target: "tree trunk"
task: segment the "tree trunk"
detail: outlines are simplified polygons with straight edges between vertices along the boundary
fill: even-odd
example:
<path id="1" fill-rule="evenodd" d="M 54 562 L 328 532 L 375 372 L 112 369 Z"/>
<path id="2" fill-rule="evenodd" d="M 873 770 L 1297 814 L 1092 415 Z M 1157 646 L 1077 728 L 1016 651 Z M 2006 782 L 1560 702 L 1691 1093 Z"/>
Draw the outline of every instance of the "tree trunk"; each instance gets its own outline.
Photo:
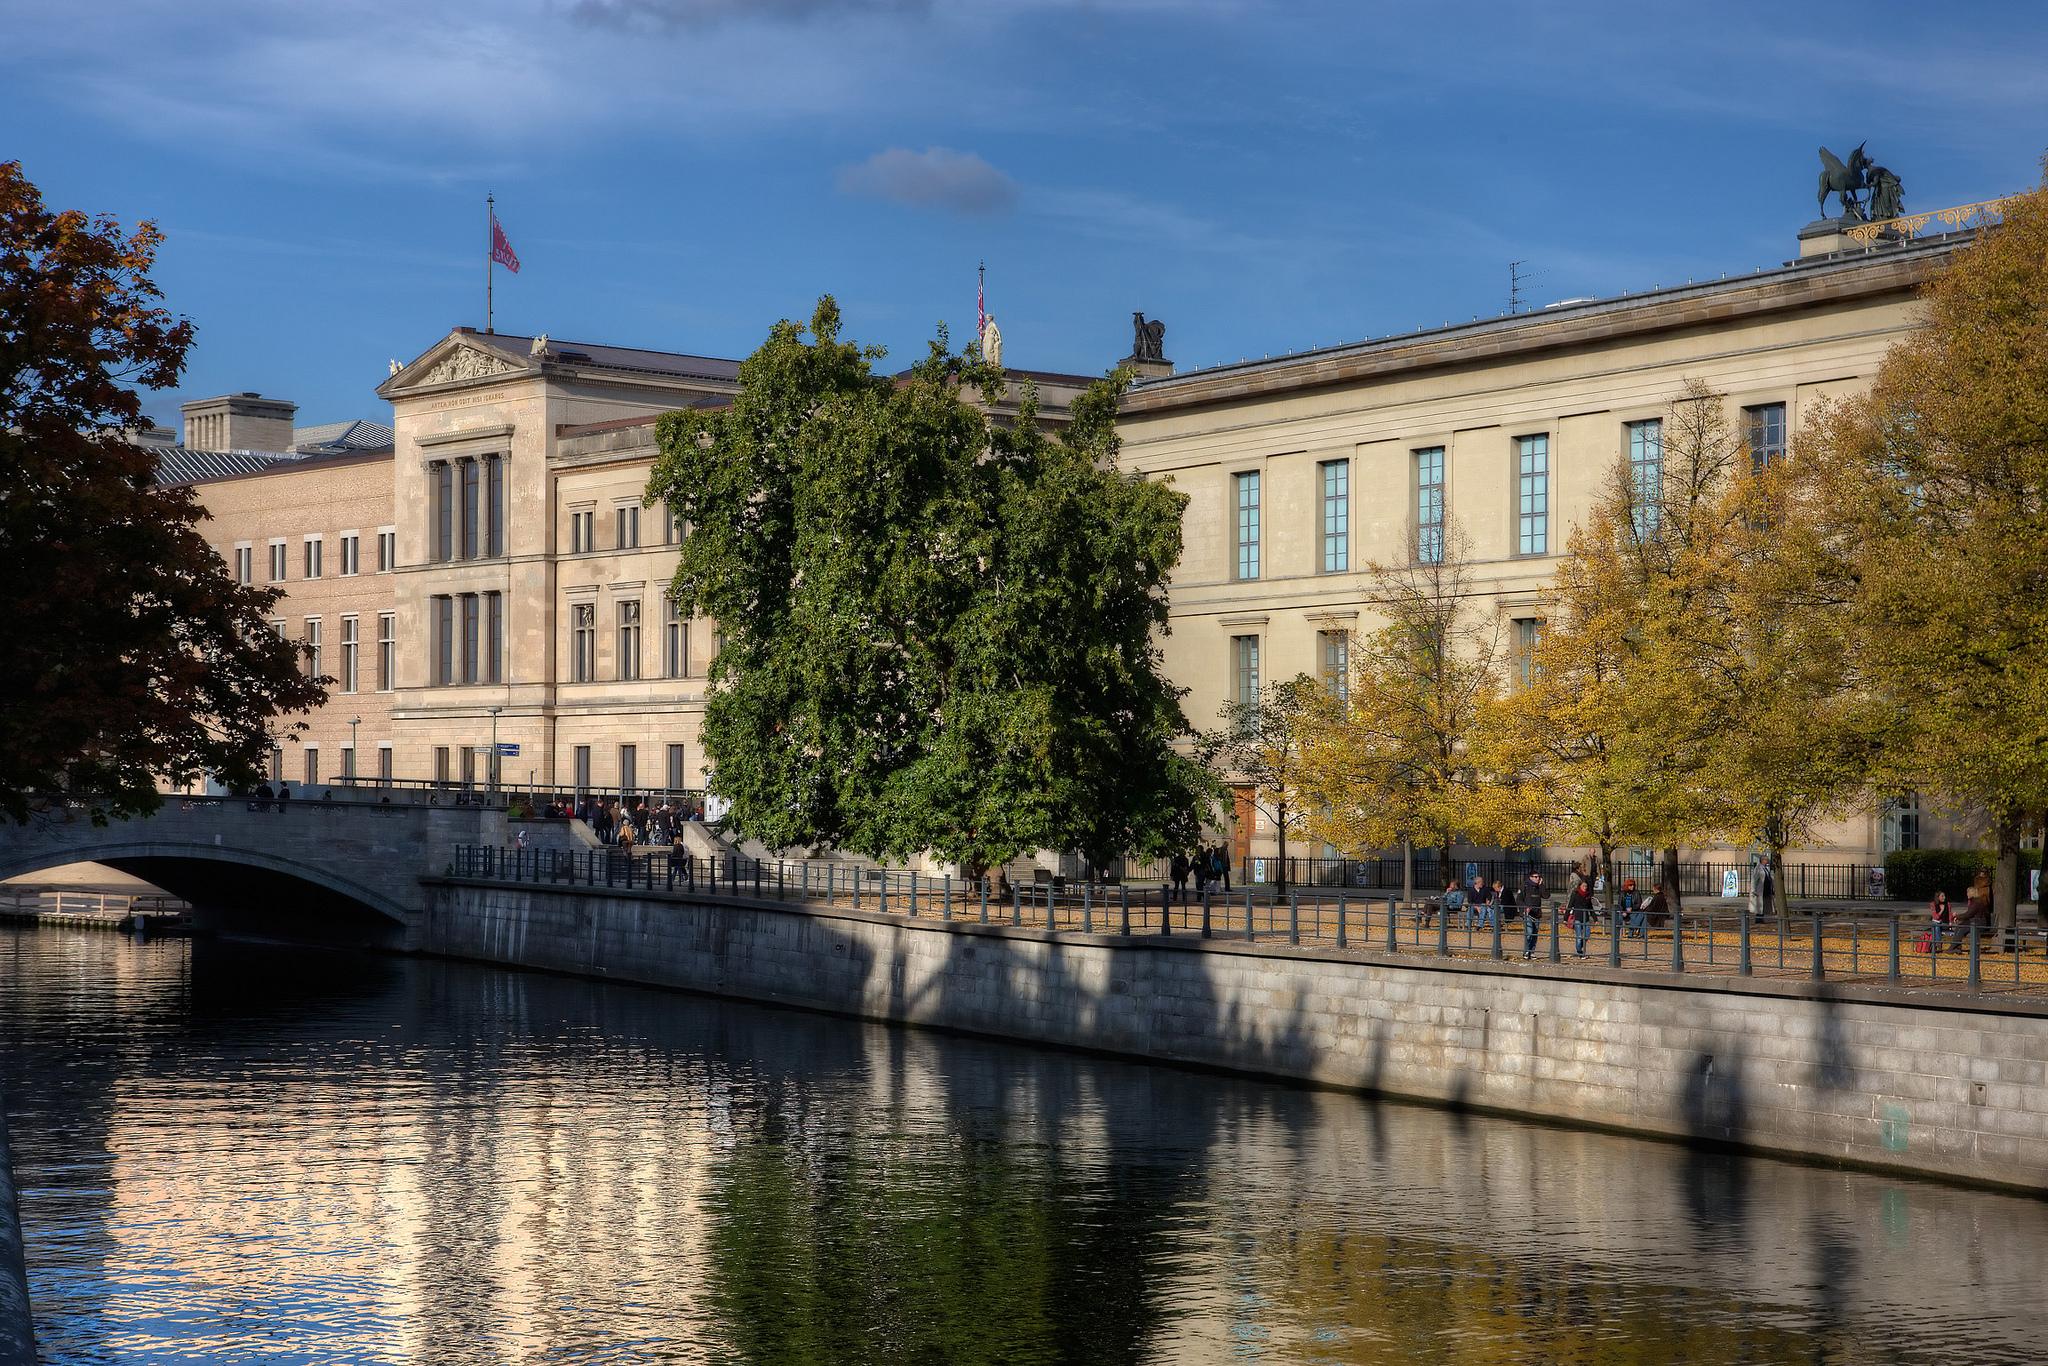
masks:
<path id="1" fill-rule="evenodd" d="M 1412 840 L 1404 837 L 1402 841 L 1403 886 L 1402 899 L 1404 903 L 1414 902 L 1414 854 Z"/>
<path id="2" fill-rule="evenodd" d="M 1613 845 L 1603 841 L 1599 846 L 1599 881 L 1602 888 L 1602 907 L 1611 910 L 1614 896 Z"/>
<path id="3" fill-rule="evenodd" d="M 1679 847 L 1675 844 L 1665 846 L 1662 852 L 1663 860 L 1662 884 L 1666 890 L 1668 907 L 1675 912 L 1682 910 L 1683 897 L 1679 861 Z"/>
<path id="4" fill-rule="evenodd" d="M 1773 842 L 1769 844 L 1768 856 L 1773 888 L 1773 904 L 1765 909 L 1776 914 L 1781 924 L 1785 923 L 1789 912 L 1789 893 L 1783 857 L 1784 845 Z"/>
<path id="5" fill-rule="evenodd" d="M 1285 895 L 1288 874 L 1287 855 L 1287 825 L 1288 807 L 1284 801 L 1277 806 L 1278 867 L 1274 883 L 1277 893 Z"/>
<path id="6" fill-rule="evenodd" d="M 2000 820 L 1997 831 L 1997 853 L 1993 881 L 1993 923 L 1994 941 L 2012 947 L 2016 928 L 2021 861 L 2020 854 L 2021 822 L 2016 818 L 2008 817 Z"/>

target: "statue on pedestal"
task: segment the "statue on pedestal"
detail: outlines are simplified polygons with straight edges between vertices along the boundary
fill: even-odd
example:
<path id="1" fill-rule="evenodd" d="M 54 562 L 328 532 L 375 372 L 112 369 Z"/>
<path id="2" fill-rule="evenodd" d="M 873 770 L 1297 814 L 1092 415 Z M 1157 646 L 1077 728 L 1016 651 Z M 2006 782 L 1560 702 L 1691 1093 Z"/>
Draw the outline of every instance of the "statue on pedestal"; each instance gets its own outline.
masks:
<path id="1" fill-rule="evenodd" d="M 999 370 L 1002 363 L 1002 335 L 997 325 L 995 315 L 989 314 L 985 317 L 980 338 L 980 344 L 984 363 Z"/>
<path id="2" fill-rule="evenodd" d="M 1141 361 L 1164 361 L 1163 340 L 1165 329 L 1163 321 L 1146 319 L 1142 311 L 1134 311 L 1134 343 L 1130 359 Z"/>
<path id="3" fill-rule="evenodd" d="M 1858 144 L 1846 164 L 1825 147 L 1819 149 L 1822 165 L 1818 188 L 1818 203 L 1824 214 L 1829 194 L 1837 194 L 1843 219 L 1863 221 L 1869 217 L 1863 204 L 1856 196 L 1870 185 L 1865 175 L 1872 164 L 1865 151 L 1865 144 Z"/>

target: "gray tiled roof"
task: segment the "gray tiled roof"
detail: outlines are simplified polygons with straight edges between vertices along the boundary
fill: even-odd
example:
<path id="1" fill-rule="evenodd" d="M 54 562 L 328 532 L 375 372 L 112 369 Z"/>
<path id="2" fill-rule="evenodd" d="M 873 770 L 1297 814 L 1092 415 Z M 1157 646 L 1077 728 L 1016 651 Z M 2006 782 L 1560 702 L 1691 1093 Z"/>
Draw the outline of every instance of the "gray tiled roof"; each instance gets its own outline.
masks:
<path id="1" fill-rule="evenodd" d="M 157 464 L 156 481 L 158 485 L 197 483 L 237 475 L 254 473 L 292 462 L 300 457 L 289 454 L 248 451 L 208 451 L 178 445 L 156 448 Z"/>
<path id="2" fill-rule="evenodd" d="M 549 361 L 640 373 L 736 381 L 740 363 L 735 360 L 589 343 L 549 337 Z M 465 334 L 466 341 L 491 347 L 522 363 L 530 359 L 532 337 L 513 334 L 472 332 Z"/>
<path id="3" fill-rule="evenodd" d="M 326 452 L 344 450 L 377 450 L 392 447 L 395 441 L 394 430 L 389 425 L 361 420 L 294 427 L 292 445 L 295 452 Z"/>

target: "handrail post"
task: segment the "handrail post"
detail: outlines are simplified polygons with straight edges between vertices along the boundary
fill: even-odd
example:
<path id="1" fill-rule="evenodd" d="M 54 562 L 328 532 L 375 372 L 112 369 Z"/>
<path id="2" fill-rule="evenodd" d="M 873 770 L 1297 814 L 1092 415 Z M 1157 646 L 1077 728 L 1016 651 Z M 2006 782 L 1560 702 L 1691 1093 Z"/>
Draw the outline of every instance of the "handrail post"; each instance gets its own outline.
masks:
<path id="1" fill-rule="evenodd" d="M 1122 936 L 1129 937 L 1131 933 L 1130 912 L 1128 884 L 1120 881 L 1119 886 L 1120 910 L 1120 932 Z"/>
<path id="2" fill-rule="evenodd" d="M 952 904 L 952 890 L 950 873 L 945 873 L 943 877 L 943 894 L 942 919 L 950 923 Z"/>
<path id="3" fill-rule="evenodd" d="M 1901 975 L 1900 954 L 1900 925 L 1897 913 L 1893 913 L 1889 916 L 1888 945 L 1888 963 L 1887 980 L 1892 983 L 1898 983 Z M 1930 947 L 1932 947 L 1932 936 L 1930 932 Z"/>
<path id="4" fill-rule="evenodd" d="M 1300 941 L 1299 914 L 1299 895 L 1297 890 L 1290 888 L 1289 893 L 1289 941 L 1291 945 L 1298 945 Z"/>
<path id="5" fill-rule="evenodd" d="M 1810 973 L 1811 979 L 1822 980 L 1825 976 L 1822 936 L 1823 930 L 1821 915 L 1817 912 L 1812 915 L 1812 943 Z"/>
<path id="6" fill-rule="evenodd" d="M 909 899 L 908 916 L 915 919 L 918 914 L 918 872 L 913 868 L 910 872 Z"/>
<path id="7" fill-rule="evenodd" d="M 1490 954 L 1493 961 L 1500 961 L 1503 957 L 1502 925 L 1499 905 L 1495 904 L 1490 918 L 1491 936 Z"/>
<path id="8" fill-rule="evenodd" d="M 1560 941 L 1560 913 L 1553 913 L 1548 918 L 1548 960 L 1553 964 L 1561 962 Z"/>
<path id="9" fill-rule="evenodd" d="M 1093 934 L 1092 895 L 1092 884 L 1084 880 L 1082 901 L 1083 917 L 1082 929 L 1084 933 Z"/>
<path id="10" fill-rule="evenodd" d="M 888 871 L 885 867 L 880 870 L 880 912 L 884 915 L 888 914 Z"/>
<path id="11" fill-rule="evenodd" d="M 1202 913 L 1200 937 L 1207 939 L 1212 937 L 1211 906 L 1211 893 L 1205 889 L 1202 894 Z"/>
<path id="12" fill-rule="evenodd" d="M 1673 936 L 1672 961 L 1672 972 L 1682 974 L 1685 970 L 1682 916 L 1682 911 L 1674 905 L 1672 917 Z M 1711 920 L 1709 924 L 1711 931 Z"/>
<path id="13" fill-rule="evenodd" d="M 1387 903 L 1386 952 L 1393 953 L 1398 951 L 1398 904 L 1396 898 L 1389 896 Z"/>
<path id="14" fill-rule="evenodd" d="M 1338 949 L 1347 948 L 1346 901 L 1345 893 L 1340 892 L 1337 907 L 1336 942 Z"/>
<path id="15" fill-rule="evenodd" d="M 1981 924 L 1973 923 L 1970 927 L 1969 958 L 1968 965 L 1969 974 L 1968 983 L 1972 991 L 1980 990 L 1982 985 L 1981 972 Z"/>
<path id="16" fill-rule="evenodd" d="M 1618 905 L 1609 909 L 1610 929 L 1610 938 L 1608 959 L 1610 967 L 1619 967 L 1621 959 L 1622 914 Z"/>
<path id="17" fill-rule="evenodd" d="M 1448 911 L 1439 902 L 1439 909 L 1436 916 L 1437 926 L 1437 955 L 1441 957 L 1449 957 L 1448 928 Z"/>
<path id="18" fill-rule="evenodd" d="M 1012 925 L 1020 927 L 1022 923 L 1021 916 L 1021 885 L 1013 884 L 1012 889 L 1013 896 L 1012 907 Z"/>
<path id="19" fill-rule="evenodd" d="M 1739 974 L 1746 977 L 1753 975 L 1752 947 L 1751 942 L 1751 920 L 1746 910 L 1738 916 L 1739 958 Z"/>
<path id="20" fill-rule="evenodd" d="M 1171 937 L 1173 933 L 1171 919 L 1171 896 L 1169 890 L 1162 885 L 1161 894 L 1161 927 L 1160 932 L 1163 937 Z"/>
<path id="21" fill-rule="evenodd" d="M 986 925 L 989 921 L 989 884 L 985 870 L 979 879 L 979 923 Z"/>
<path id="22" fill-rule="evenodd" d="M 1251 887 L 1247 886 L 1245 890 L 1245 898 L 1244 902 L 1245 916 L 1244 922 L 1245 930 L 1245 938 L 1248 943 L 1253 942 L 1255 937 L 1253 894 Z"/>

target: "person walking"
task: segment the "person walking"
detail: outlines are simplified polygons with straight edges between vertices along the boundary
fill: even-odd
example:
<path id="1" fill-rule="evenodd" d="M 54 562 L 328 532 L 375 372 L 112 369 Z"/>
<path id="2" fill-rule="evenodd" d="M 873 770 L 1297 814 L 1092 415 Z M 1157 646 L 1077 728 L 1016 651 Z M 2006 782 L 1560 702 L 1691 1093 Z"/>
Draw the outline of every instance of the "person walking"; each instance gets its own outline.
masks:
<path id="1" fill-rule="evenodd" d="M 1759 897 L 1756 922 L 1761 923 L 1767 919 L 1775 907 L 1775 878 L 1773 868 L 1773 860 L 1767 857 L 1761 866 L 1761 874 L 1759 880 Z"/>
<path id="2" fill-rule="evenodd" d="M 1573 933 L 1575 956 L 1582 957 L 1586 956 L 1594 906 L 1592 888 L 1587 878 L 1582 875 L 1577 881 L 1568 899 L 1567 910 Z"/>
<path id="3" fill-rule="evenodd" d="M 1170 868 L 1171 881 L 1176 899 L 1183 905 L 1187 904 L 1188 891 L 1187 886 L 1192 864 L 1184 852 L 1176 852 L 1172 857 Z"/>
<path id="4" fill-rule="evenodd" d="M 1227 896 L 1231 890 L 1231 858 L 1227 843 L 1218 842 L 1213 854 L 1213 868 L 1215 879 L 1220 885 L 1222 892 Z"/>

